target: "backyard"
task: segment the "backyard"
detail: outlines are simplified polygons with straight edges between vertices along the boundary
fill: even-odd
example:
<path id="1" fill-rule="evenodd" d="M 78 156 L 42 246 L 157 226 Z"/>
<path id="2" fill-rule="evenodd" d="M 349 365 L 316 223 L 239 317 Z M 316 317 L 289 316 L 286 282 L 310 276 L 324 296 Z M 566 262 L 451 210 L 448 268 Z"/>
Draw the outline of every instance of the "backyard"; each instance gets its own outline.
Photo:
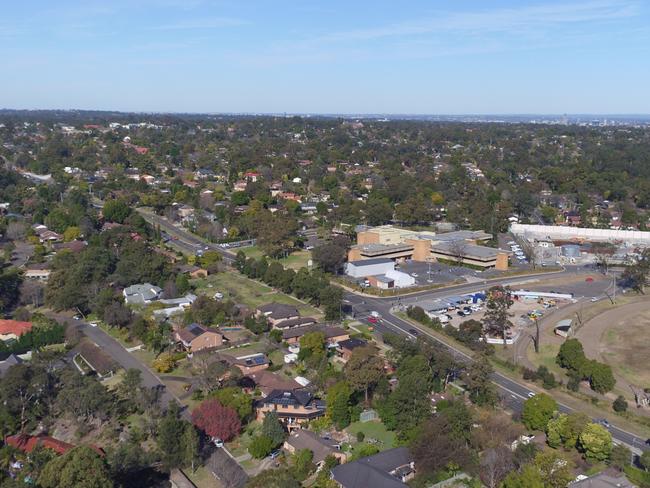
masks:
<path id="1" fill-rule="evenodd" d="M 303 267 L 308 267 L 309 262 L 311 259 L 311 252 L 306 250 L 295 250 L 288 257 L 277 260 L 286 268 L 297 270 Z M 265 255 L 263 251 L 256 246 L 252 246 L 241 248 L 247 257 L 258 259 Z"/>

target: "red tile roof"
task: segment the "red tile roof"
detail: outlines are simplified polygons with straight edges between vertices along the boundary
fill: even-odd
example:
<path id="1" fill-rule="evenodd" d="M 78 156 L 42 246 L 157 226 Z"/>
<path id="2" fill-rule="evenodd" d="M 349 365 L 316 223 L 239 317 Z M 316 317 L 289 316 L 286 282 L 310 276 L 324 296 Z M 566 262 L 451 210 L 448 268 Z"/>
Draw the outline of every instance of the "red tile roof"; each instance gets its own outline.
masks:
<path id="1" fill-rule="evenodd" d="M 74 447 L 74 445 L 61 441 L 47 435 L 32 436 L 24 434 L 18 434 L 6 437 L 5 442 L 15 448 L 27 453 L 31 453 L 37 445 L 41 445 L 46 448 L 54 450 L 57 454 L 63 454 Z"/>
<path id="2" fill-rule="evenodd" d="M 32 322 L 27 322 L 11 320 L 0 319 L 0 335 L 4 335 L 13 334 L 17 336 L 20 336 L 25 333 L 31 331 L 32 327 Z"/>

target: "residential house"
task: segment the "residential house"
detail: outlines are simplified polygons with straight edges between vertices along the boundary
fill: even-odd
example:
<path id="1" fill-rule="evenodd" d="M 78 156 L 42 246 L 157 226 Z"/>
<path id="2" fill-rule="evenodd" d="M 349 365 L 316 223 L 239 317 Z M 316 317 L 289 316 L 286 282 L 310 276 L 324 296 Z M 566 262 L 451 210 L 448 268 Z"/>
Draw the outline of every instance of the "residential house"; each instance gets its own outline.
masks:
<path id="1" fill-rule="evenodd" d="M 187 351 L 192 352 L 219 347 L 227 340 L 222 333 L 215 330 L 207 328 L 196 323 L 192 323 L 186 327 L 175 332 L 174 335 L 175 340 L 183 346 Z"/>
<path id="2" fill-rule="evenodd" d="M 316 324 L 317 320 L 311 317 L 298 317 L 289 319 L 277 321 L 274 323 L 272 325 L 274 329 L 279 329 L 284 330 L 294 328 L 299 328 L 307 326 Z"/>
<path id="3" fill-rule="evenodd" d="M 253 389 L 257 389 L 261 392 L 263 397 L 266 397 L 274 391 L 277 390 L 291 391 L 301 388 L 301 385 L 293 379 L 277 373 L 266 370 L 256 372 L 252 373 L 245 377 L 250 379 L 254 384 Z"/>
<path id="4" fill-rule="evenodd" d="M 339 327 L 320 325 L 322 324 L 314 324 L 301 327 L 297 327 L 285 329 L 282 330 L 282 339 L 289 344 L 295 344 L 299 343 L 301 337 L 310 332 L 321 332 L 323 333 L 328 344 L 335 344 L 339 342 L 344 341 L 350 338 L 348 331 Z"/>
<path id="5" fill-rule="evenodd" d="M 408 449 L 404 447 L 400 447 L 381 452 L 377 454 L 334 467 L 331 471 L 331 478 L 342 488 L 407 488 L 406 483 L 415 476 L 415 465 L 412 457 Z"/>
<path id="6" fill-rule="evenodd" d="M 167 306 L 165 308 L 154 310 L 153 315 L 157 318 L 167 318 L 182 313 L 191 306 L 193 302 L 197 299 L 196 295 L 189 293 L 183 297 L 172 299 L 162 299 L 158 302 Z"/>
<path id="7" fill-rule="evenodd" d="M 5 319 L 0 319 L 0 340 L 4 341 L 4 342 L 16 340 L 21 336 L 26 333 L 32 330 L 33 326 L 31 322 L 11 320 Z"/>
<path id="8" fill-rule="evenodd" d="M 75 447 L 74 445 L 65 442 L 44 434 L 35 435 L 35 436 L 24 434 L 17 434 L 5 437 L 5 444 L 9 445 L 19 450 L 28 454 L 30 453 L 38 446 L 54 451 L 57 455 L 62 455 Z M 90 447 L 102 456 L 105 454 L 103 450 L 95 446 L 90 445 Z"/>
<path id="9" fill-rule="evenodd" d="M 367 346 L 368 344 L 366 341 L 358 338 L 349 338 L 349 339 L 338 342 L 337 353 L 343 362 L 347 362 L 350 358 L 354 350 L 358 348 Z"/>
<path id="10" fill-rule="evenodd" d="M 208 270 L 194 265 L 180 265 L 176 267 L 177 271 L 183 274 L 187 274 L 193 278 L 206 278 L 208 275 Z"/>
<path id="11" fill-rule="evenodd" d="M 88 374 L 93 372 L 101 379 L 112 377 L 119 367 L 117 363 L 96 344 L 88 339 L 83 339 L 73 351 L 73 362 L 79 371 L 83 374 Z"/>
<path id="12" fill-rule="evenodd" d="M 268 396 L 258 401 L 255 407 L 257 420 L 262 421 L 268 412 L 275 412 L 280 420 L 287 428 L 290 431 L 300 427 L 301 425 L 325 414 L 325 405 L 323 401 L 314 398 L 312 394 L 305 390 L 278 390 L 271 391 Z"/>
<path id="13" fill-rule="evenodd" d="M 283 446 L 289 453 L 293 454 L 303 449 L 307 449 L 313 453 L 312 461 L 316 465 L 318 470 L 321 469 L 327 456 L 332 455 L 338 459 L 340 463 L 346 462 L 347 456 L 340 450 L 340 446 L 335 441 L 323 439 L 313 432 L 301 429 L 295 429 L 288 437 L 285 441 Z"/>
<path id="14" fill-rule="evenodd" d="M 29 265 L 25 271 L 24 275 L 26 279 L 31 280 L 45 282 L 49 279 L 51 272 L 47 264 Z"/>
<path id="15" fill-rule="evenodd" d="M 263 353 L 256 353 L 237 357 L 225 354 L 220 355 L 225 361 L 241 370 L 242 374 L 249 375 L 267 369 L 269 366 L 269 358 Z"/>
<path id="16" fill-rule="evenodd" d="M 242 192 L 246 190 L 247 186 L 247 181 L 241 180 L 236 182 L 235 182 L 233 186 L 233 190 L 236 192 Z"/>
<path id="17" fill-rule="evenodd" d="M 123 294 L 126 304 L 148 304 L 158 299 L 162 291 L 160 287 L 147 283 L 137 284 L 128 287 L 123 290 Z"/>
<path id="18" fill-rule="evenodd" d="M 286 320 L 296 319 L 300 317 L 300 314 L 296 307 L 289 305 L 274 302 L 258 307 L 256 310 L 256 316 L 265 316 L 273 327 L 274 326 L 281 321 Z"/>
<path id="19" fill-rule="evenodd" d="M 577 480 L 568 485 L 569 488 L 634 488 L 637 486 L 628 480 L 624 474 L 612 470 L 611 472 L 607 471 L 593 476 L 587 477 L 582 476 Z"/>
<path id="20" fill-rule="evenodd" d="M 55 251 L 65 250 L 69 250 L 75 254 L 79 253 L 84 250 L 87 246 L 87 242 L 82 240 L 75 240 L 67 242 L 61 243 L 57 243 L 52 246 Z"/>

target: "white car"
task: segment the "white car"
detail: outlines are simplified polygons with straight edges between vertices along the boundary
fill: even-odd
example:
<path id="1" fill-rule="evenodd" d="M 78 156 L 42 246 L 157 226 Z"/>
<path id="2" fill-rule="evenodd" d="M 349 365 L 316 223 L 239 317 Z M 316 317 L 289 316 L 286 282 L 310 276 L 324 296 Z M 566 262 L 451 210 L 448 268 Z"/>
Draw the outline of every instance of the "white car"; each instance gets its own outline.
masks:
<path id="1" fill-rule="evenodd" d="M 222 448 L 224 445 L 224 441 L 219 438 L 212 438 L 212 441 L 214 445 L 218 448 Z"/>
<path id="2" fill-rule="evenodd" d="M 411 276 L 415 278 L 419 277 L 418 276 L 418 274 L 416 273 L 412 273 Z"/>
<path id="3" fill-rule="evenodd" d="M 89 324 L 92 327 L 97 327 L 98 325 L 98 321 L 90 321 Z"/>
<path id="4" fill-rule="evenodd" d="M 527 396 L 530 398 L 532 398 L 537 394 L 533 392 L 529 392 Z"/>

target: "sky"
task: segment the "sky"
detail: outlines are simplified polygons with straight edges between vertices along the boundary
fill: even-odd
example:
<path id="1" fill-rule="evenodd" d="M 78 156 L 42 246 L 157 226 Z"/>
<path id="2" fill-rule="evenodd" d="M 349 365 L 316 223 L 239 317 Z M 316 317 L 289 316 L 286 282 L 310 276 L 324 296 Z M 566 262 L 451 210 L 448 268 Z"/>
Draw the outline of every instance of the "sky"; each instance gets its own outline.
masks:
<path id="1" fill-rule="evenodd" d="M 0 0 L 0 107 L 25 109 L 92 109 L 151 112 L 465 114 L 650 114 L 650 0 L 265 0 Z"/>

